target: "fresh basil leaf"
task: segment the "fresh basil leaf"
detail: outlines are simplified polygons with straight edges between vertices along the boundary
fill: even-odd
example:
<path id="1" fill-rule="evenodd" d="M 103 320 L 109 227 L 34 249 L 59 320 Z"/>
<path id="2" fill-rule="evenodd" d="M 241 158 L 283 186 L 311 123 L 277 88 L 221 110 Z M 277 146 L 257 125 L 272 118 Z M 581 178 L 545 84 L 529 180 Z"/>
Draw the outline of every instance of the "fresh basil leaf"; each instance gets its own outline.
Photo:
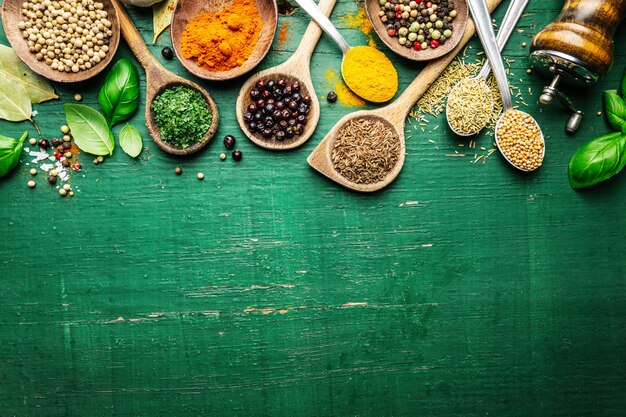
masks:
<path id="1" fill-rule="evenodd" d="M 622 79 L 621 86 L 621 93 L 623 97 L 626 97 L 626 71 Z"/>
<path id="2" fill-rule="evenodd" d="M 76 145 L 83 151 L 96 155 L 111 155 L 115 146 L 113 135 L 103 115 L 96 110 L 84 105 L 76 104 L 65 104 L 64 106 L 67 123 L 71 131 Z"/>
<path id="3" fill-rule="evenodd" d="M 626 105 L 623 99 L 618 95 L 616 90 L 608 90 L 603 93 L 604 105 L 607 119 L 613 129 L 620 131 L 626 128 Z"/>
<path id="4" fill-rule="evenodd" d="M 590 141 L 585 144 L 575 153 L 570 161 L 568 172 L 570 184 L 572 188 L 582 188 L 591 186 L 603 181 L 619 173 L 626 163 L 626 136 L 620 132 L 615 132 Z"/>
<path id="5" fill-rule="evenodd" d="M 130 156 L 134 158 L 138 156 L 142 149 L 142 139 L 137 129 L 127 123 L 121 130 L 119 136 L 119 142 L 122 149 Z"/>
<path id="6" fill-rule="evenodd" d="M 139 103 L 139 77 L 136 68 L 128 58 L 122 58 L 113 66 L 107 75 L 104 84 L 100 90 L 98 97 L 99 102 L 103 110 L 105 116 L 110 126 L 128 119 L 137 110 Z"/>
<path id="7" fill-rule="evenodd" d="M 0 178 L 6 176 L 18 163 L 22 152 L 24 140 L 28 137 L 28 132 L 24 132 L 19 141 L 8 137 L 0 136 Z"/>

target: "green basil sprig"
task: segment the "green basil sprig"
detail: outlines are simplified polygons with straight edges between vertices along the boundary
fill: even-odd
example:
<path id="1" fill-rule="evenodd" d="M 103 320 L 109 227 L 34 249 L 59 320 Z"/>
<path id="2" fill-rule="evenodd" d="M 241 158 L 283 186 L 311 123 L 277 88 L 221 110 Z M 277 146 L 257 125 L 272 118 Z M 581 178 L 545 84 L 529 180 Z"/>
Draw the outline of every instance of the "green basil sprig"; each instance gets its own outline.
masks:
<path id="1" fill-rule="evenodd" d="M 569 168 L 569 180 L 572 188 L 582 188 L 592 186 L 613 176 L 620 172 L 626 163 L 626 136 L 621 132 L 614 132 L 588 142 L 578 149 L 570 161 Z"/>
<path id="2" fill-rule="evenodd" d="M 99 92 L 98 99 L 104 114 L 108 122 L 111 126 L 117 123 L 127 120 L 137 110 L 139 103 L 139 77 L 136 68 L 128 58 L 122 58 L 113 66 L 107 75 L 104 84 Z"/>
<path id="3" fill-rule="evenodd" d="M 569 181 L 572 188 L 585 188 L 606 180 L 619 173 L 626 164 L 626 103 L 616 90 L 609 90 L 604 92 L 603 97 L 606 116 L 609 123 L 616 132 L 605 135 L 585 143 L 571 158 L 568 170 Z M 626 92 L 626 76 L 621 83 L 621 91 L 624 96 Z"/>
<path id="4" fill-rule="evenodd" d="M 0 178 L 6 176 L 18 164 L 23 147 L 23 143 L 29 133 L 25 131 L 21 138 L 18 140 L 0 135 Z"/>
<path id="5" fill-rule="evenodd" d="M 103 115 L 96 110 L 84 105 L 76 104 L 66 104 L 64 106 L 67 123 L 70 128 L 76 144 L 83 151 L 96 155 L 111 155 L 115 146 L 113 134 L 110 129 Z"/>
<path id="6" fill-rule="evenodd" d="M 137 129 L 127 123 L 121 130 L 119 136 L 119 141 L 120 145 L 124 152 L 133 158 L 136 158 L 140 153 L 142 149 L 142 139 Z"/>

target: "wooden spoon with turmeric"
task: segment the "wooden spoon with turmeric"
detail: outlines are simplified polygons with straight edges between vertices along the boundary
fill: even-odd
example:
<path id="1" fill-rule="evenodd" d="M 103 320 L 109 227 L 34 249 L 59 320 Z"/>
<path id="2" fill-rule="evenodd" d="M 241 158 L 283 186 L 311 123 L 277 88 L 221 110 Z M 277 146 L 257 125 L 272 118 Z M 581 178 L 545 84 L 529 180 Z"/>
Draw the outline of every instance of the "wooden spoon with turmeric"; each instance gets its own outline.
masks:
<path id="1" fill-rule="evenodd" d="M 244 134 L 254 143 L 261 147 L 272 150 L 286 150 L 293 149 L 303 144 L 311 137 L 317 126 L 320 114 L 320 105 L 311 79 L 310 68 L 310 58 L 323 32 L 313 20 L 308 26 L 304 35 L 294 54 L 286 61 L 278 66 L 266 69 L 254 75 L 244 83 L 238 95 L 236 106 L 237 120 Z M 299 81 L 301 86 L 301 96 L 308 95 L 311 99 L 310 110 L 308 114 L 308 121 L 302 133 L 292 138 L 281 141 L 263 138 L 260 134 L 251 132 L 243 118 L 247 108 L 252 102 L 250 91 L 254 89 L 257 81 L 262 80 L 277 80 L 282 78 L 289 82 Z M 319 7 L 326 16 L 330 16 L 337 0 L 320 0 Z"/>
<path id="2" fill-rule="evenodd" d="M 429 63 L 399 97 L 395 101 L 384 107 L 373 110 L 362 110 L 347 115 L 340 119 L 308 157 L 307 162 L 315 169 L 330 179 L 352 190 L 363 192 L 371 192 L 379 190 L 390 184 L 399 174 L 404 164 L 405 154 L 404 126 L 406 117 L 414 104 L 430 87 L 475 33 L 474 23 L 470 20 L 466 27 L 461 40 L 452 52 Z M 394 141 L 399 141 L 399 146 L 392 148 L 397 149 L 398 155 L 390 155 L 391 159 L 396 161 L 394 166 L 388 170 L 383 178 L 375 182 L 358 183 L 343 176 L 333 161 L 333 149 L 338 145 L 337 138 L 345 133 L 344 129 L 364 122 L 377 123 L 379 130 L 384 130 L 392 136 Z M 487 0 L 487 4 L 490 11 L 500 4 L 501 0 Z M 344 161 L 341 163 L 354 171 L 356 164 L 352 161 Z M 358 150 L 356 157 L 361 158 L 368 153 L 368 150 Z"/>

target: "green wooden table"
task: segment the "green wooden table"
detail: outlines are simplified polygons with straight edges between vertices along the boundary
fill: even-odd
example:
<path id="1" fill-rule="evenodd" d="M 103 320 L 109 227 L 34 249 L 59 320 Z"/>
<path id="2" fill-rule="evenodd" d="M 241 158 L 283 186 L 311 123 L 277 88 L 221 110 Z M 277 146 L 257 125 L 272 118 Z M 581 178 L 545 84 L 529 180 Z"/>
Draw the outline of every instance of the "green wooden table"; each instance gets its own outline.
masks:
<path id="1" fill-rule="evenodd" d="M 232 108 L 242 81 L 202 84 L 210 90 L 221 112 L 217 138 L 198 157 L 182 160 L 163 154 L 149 139 L 143 121 L 143 106 L 130 122 L 141 130 L 147 148 L 136 162 L 119 149 L 99 167 L 83 156 L 84 171 L 72 181 L 82 192 L 62 200 L 39 174 L 35 190 L 28 189 L 28 159 L 0 183 L 0 416 L 542 416 L 626 416 L 626 173 L 590 190 L 575 192 L 568 186 L 566 170 L 570 156 L 584 141 L 609 131 L 605 118 L 599 116 L 602 90 L 616 88 L 626 67 L 626 30 L 616 38 L 616 62 L 609 76 L 592 89 L 568 89 L 587 115 L 579 132 L 572 138 L 564 134 L 565 113 L 556 106 L 542 109 L 535 103 L 545 80 L 526 73 L 528 48 L 520 46 L 559 13 L 561 1 L 532 2 L 505 52 L 531 113 L 539 120 L 547 140 L 546 164 L 534 175 L 519 175 L 495 153 L 484 163 L 471 163 L 480 147 L 491 148 L 491 137 L 481 136 L 474 151 L 460 147 L 441 119 L 431 120 L 424 134 L 416 123 L 407 128 L 407 160 L 401 175 L 389 188 L 369 196 L 350 192 L 320 176 L 305 164 L 306 157 L 338 119 L 355 108 L 324 104 L 317 134 L 303 147 L 290 153 L 272 153 L 258 148 L 242 137 Z M 35 106 L 43 137 L 54 137 L 64 120 L 62 104 L 81 92 L 87 105 L 94 105 L 103 76 L 79 85 L 55 85 L 62 99 Z M 318 95 L 327 93 L 326 70 L 340 71 L 340 52 L 323 36 L 312 61 L 312 72 Z M 260 67 L 264 68 L 284 61 L 296 47 L 308 20 L 300 10 L 287 20 L 289 40 L 275 45 Z M 332 17 L 352 44 L 368 42 L 359 28 L 347 28 L 341 18 L 357 12 L 357 2 L 340 0 Z M 168 32 L 151 45 L 151 9 L 129 11 L 155 55 L 170 41 Z M 240 163 L 218 160 L 223 135 L 234 134 L 245 156 Z M 422 67 L 389 55 L 405 88 Z M 32 124 L 0 122 L 1 133 L 17 137 Z M 164 64 L 182 76 L 190 76 L 175 61 Z M 184 176 L 174 175 L 176 165 L 183 166 Z M 117 56 L 131 56 L 122 44 Z M 195 177 L 200 170 L 207 176 L 201 183 Z"/>

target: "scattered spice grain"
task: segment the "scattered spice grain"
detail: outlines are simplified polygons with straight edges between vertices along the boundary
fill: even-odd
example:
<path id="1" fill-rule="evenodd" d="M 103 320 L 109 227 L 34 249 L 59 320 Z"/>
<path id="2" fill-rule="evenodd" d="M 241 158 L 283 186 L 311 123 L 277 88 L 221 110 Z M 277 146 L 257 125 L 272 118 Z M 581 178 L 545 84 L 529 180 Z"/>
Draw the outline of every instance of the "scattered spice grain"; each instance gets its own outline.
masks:
<path id="1" fill-rule="evenodd" d="M 35 138 L 30 138 L 29 141 L 30 145 L 35 146 L 37 143 L 37 139 Z"/>
<path id="2" fill-rule="evenodd" d="M 242 152 L 239 150 L 235 150 L 234 152 L 233 150 L 232 156 L 233 160 L 238 161 L 236 162 L 241 161 L 242 157 Z"/>
<path id="3" fill-rule="evenodd" d="M 29 188 L 34 188 L 36 185 L 35 181 L 31 180 L 27 182 L 27 184 Z"/>
<path id="4" fill-rule="evenodd" d="M 350 120 L 340 128 L 334 141 L 331 158 L 335 170 L 341 175 L 350 181 L 359 184 L 370 184 L 382 181 L 391 172 L 398 162 L 400 154 L 400 140 L 394 128 L 382 119 L 377 119 L 361 117 Z"/>
<path id="5" fill-rule="evenodd" d="M 79 102 L 82 101 L 82 95 L 80 94 L 75 94 L 74 97 L 75 101 Z"/>
<path id="6" fill-rule="evenodd" d="M 226 159 L 226 155 L 225 153 L 221 153 L 219 156 L 219 157 L 222 161 Z"/>
<path id="7" fill-rule="evenodd" d="M 198 180 L 201 180 L 201 182 L 204 178 L 204 174 L 201 172 L 200 171 L 197 175 Z"/>
<path id="8" fill-rule="evenodd" d="M 35 168 L 31 168 L 30 171 L 30 175 L 34 176 L 37 175 L 37 170 Z"/>
<path id="9" fill-rule="evenodd" d="M 177 175 L 181 175 L 183 171 L 181 167 L 177 166 L 175 169 L 176 176 Z"/>

